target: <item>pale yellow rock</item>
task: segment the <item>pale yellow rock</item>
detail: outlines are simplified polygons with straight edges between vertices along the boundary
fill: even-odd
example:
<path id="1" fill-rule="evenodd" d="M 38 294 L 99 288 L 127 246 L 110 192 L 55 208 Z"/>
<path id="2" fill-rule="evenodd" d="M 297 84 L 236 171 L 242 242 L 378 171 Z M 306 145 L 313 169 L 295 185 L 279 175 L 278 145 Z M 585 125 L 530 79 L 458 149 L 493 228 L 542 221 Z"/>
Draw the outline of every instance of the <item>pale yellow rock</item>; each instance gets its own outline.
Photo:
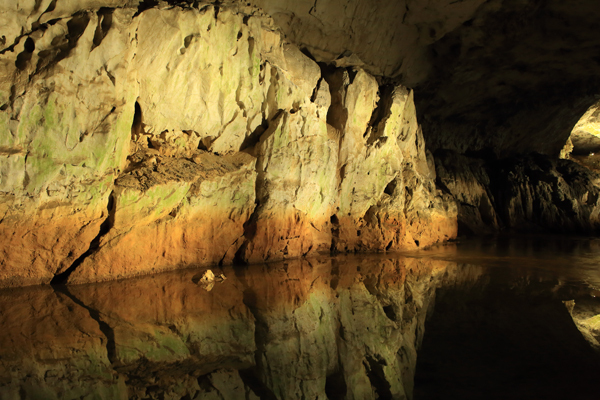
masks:
<path id="1" fill-rule="evenodd" d="M 306 115 L 303 110 L 293 114 L 282 112 L 263 135 L 256 148 L 258 177 L 257 186 L 257 197 L 259 206 L 256 212 L 255 232 L 252 237 L 247 237 L 248 242 L 243 254 L 244 259 L 254 262 L 263 259 L 281 259 L 301 256 L 313 251 L 323 251 L 329 244 L 329 236 L 326 224 L 336 201 L 337 170 L 337 142 L 329 136 L 325 122 L 313 115 Z"/>
<path id="2" fill-rule="evenodd" d="M 162 3 L 141 13 L 134 7 L 96 9 L 98 2 L 84 3 L 90 10 L 70 15 L 76 4 L 58 0 L 53 11 L 44 3 L 19 8 L 24 16 L 15 23 L 28 25 L 32 18 L 57 19 L 16 39 L 14 50 L 0 54 L 0 184 L 3 218 L 0 228 L 9 239 L 2 251 L 2 280 L 11 284 L 46 282 L 57 274 L 68 271 L 72 282 L 113 279 L 197 264 L 231 263 L 235 258 L 249 262 L 297 257 L 316 252 L 394 249 L 428 244 L 451 237 L 452 213 L 435 193 L 434 178 L 416 119 L 412 94 L 404 88 L 379 87 L 376 79 L 364 70 L 320 65 L 284 37 L 271 18 L 252 6 L 233 3 L 184 8 Z M 421 230 L 424 225 L 442 230 L 436 233 Z M 89 248 L 84 258 L 73 264 Z"/>
<path id="3" fill-rule="evenodd" d="M 0 227 L 6 240 L 0 248 L 3 257 L 0 266 L 3 286 L 47 282 L 58 272 L 62 272 L 87 249 L 106 215 L 106 205 L 114 179 L 124 165 L 128 153 L 133 104 L 137 91 L 126 70 L 133 53 L 129 47 L 129 26 L 134 10 L 118 9 L 113 12 L 111 29 L 101 43 L 91 49 L 99 19 L 96 13 L 82 13 L 75 17 L 56 21 L 45 30 L 37 30 L 29 36 L 21 37 L 12 52 L 6 52 L 0 56 L 0 75 L 8 79 L 0 79 L 0 92 L 15 94 L 2 97 L 4 104 L 0 113 L 0 145 L 5 155 L 0 160 L 0 188 L 10 196 L 4 198 L 6 211 Z M 65 37 L 69 29 L 77 31 L 77 37 L 70 41 Z"/>

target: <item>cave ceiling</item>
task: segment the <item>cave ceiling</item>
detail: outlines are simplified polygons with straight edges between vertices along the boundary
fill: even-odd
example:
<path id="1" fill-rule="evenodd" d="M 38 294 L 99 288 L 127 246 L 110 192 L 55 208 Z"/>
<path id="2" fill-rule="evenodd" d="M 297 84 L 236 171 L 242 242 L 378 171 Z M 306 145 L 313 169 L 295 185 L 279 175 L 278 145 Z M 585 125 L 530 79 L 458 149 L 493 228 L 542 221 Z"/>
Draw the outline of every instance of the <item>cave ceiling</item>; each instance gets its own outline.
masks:
<path id="1" fill-rule="evenodd" d="M 600 6 L 596 0 L 563 1 L 559 0 L 440 0 L 370 1 L 366 0 L 300 1 L 254 0 L 255 4 L 263 8 L 272 15 L 291 40 L 306 48 L 318 61 L 335 62 L 340 65 L 361 63 L 372 73 L 389 77 L 415 90 L 417 106 L 430 149 L 448 148 L 464 153 L 474 152 L 493 153 L 497 156 L 506 156 L 534 151 L 557 156 L 577 121 L 598 98 L 600 91 Z"/>
<path id="2" fill-rule="evenodd" d="M 535 151 L 557 156 L 577 121 L 598 98 L 600 91 L 600 6 L 597 0 L 380 0 L 230 0 L 216 3 L 259 7 L 272 16 L 288 40 L 295 43 L 317 61 L 337 64 L 341 67 L 360 66 L 377 76 L 414 88 L 419 117 L 430 150 L 453 149 L 462 153 L 493 152 L 497 157 Z M 50 20 L 70 16 L 81 10 L 128 6 L 146 8 L 167 3 L 147 0 L 91 0 L 79 1 L 57 0 L 15 1 L 1 0 L 0 6 L 0 43 L 4 50 L 20 36 Z M 168 3 L 180 5 L 197 5 L 202 2 L 173 0 Z"/>

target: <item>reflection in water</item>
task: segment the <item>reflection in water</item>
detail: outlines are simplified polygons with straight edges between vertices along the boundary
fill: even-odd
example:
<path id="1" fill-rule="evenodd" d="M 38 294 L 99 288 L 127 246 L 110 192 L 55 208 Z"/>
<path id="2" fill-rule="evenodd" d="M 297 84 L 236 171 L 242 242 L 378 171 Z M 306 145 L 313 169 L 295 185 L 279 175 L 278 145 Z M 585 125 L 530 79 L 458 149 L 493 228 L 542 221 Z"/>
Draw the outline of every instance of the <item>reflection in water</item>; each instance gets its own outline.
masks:
<path id="1" fill-rule="evenodd" d="M 537 236 L 533 237 L 512 237 L 466 241 L 457 245 L 428 250 L 427 255 L 437 259 L 484 266 L 484 274 L 478 280 L 464 279 L 457 285 L 445 285 L 436 292 L 435 312 L 429 318 L 416 372 L 415 399 L 600 399 L 600 357 L 598 341 L 600 337 L 600 240 Z"/>
<path id="2" fill-rule="evenodd" d="M 427 309 L 448 262 L 434 260 L 370 256 L 317 260 L 299 260 L 282 263 L 223 270 L 226 280 L 207 291 L 195 283 L 204 271 L 187 271 L 110 283 L 75 286 L 54 290 L 48 287 L 4 291 L 0 293 L 1 317 L 0 347 L 2 387 L 0 393 L 1 399 L 103 398 L 214 399 L 266 399 L 283 398 L 332 399 L 405 398 L 411 396 L 416 358 L 415 346 L 421 341 Z"/>
<path id="3" fill-rule="evenodd" d="M 595 340 L 595 319 L 600 309 L 593 295 L 598 288 L 598 271 L 592 266 L 596 241 L 551 241 L 546 237 L 546 248 L 539 239 L 466 242 L 414 254 L 335 257 L 214 270 L 227 276 L 208 291 L 199 284 L 205 270 L 190 270 L 116 282 L 55 288 L 41 287 L 0 291 L 0 399 L 406 399 L 414 399 L 491 398 L 560 398 L 568 388 L 573 398 L 582 398 L 600 388 L 590 376 L 599 376 L 598 359 L 573 323 L 569 309 L 590 342 Z M 423 343 L 417 366 L 417 349 Z"/>

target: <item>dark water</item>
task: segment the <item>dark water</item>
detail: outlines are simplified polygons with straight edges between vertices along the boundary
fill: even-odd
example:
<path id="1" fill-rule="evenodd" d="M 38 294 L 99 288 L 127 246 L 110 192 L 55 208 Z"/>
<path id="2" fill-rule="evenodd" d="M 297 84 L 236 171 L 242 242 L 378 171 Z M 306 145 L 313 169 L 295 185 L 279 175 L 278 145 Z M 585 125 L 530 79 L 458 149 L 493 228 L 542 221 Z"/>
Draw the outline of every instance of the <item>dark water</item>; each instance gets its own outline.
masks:
<path id="1" fill-rule="evenodd" d="M 600 240 L 538 236 L 468 240 L 416 253 L 329 257 L 213 270 L 217 274 L 227 278 L 208 287 L 201 282 L 206 268 L 100 284 L 63 287 L 39 287 L 0 291 L 0 399 L 418 399 L 600 399 L 600 357 L 594 348 L 600 335 Z"/>
<path id="2" fill-rule="evenodd" d="M 596 238 L 532 237 L 507 237 L 464 241 L 457 245 L 428 251 L 429 257 L 482 266 L 483 275 L 475 282 L 469 279 L 459 286 L 438 288 L 434 313 L 429 318 L 417 366 L 415 399 L 600 399 L 600 365 L 598 356 L 600 329 L 600 241 Z"/>

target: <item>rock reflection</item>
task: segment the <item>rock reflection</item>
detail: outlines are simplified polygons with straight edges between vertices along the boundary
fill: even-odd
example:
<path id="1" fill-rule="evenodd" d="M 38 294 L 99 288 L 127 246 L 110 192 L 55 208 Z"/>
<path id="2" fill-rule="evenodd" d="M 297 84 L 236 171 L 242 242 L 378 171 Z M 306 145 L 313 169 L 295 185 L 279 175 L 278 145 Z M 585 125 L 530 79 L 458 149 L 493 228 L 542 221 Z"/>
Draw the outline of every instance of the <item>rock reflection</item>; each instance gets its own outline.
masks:
<path id="1" fill-rule="evenodd" d="M 340 399 L 411 398 L 417 348 L 423 337 L 425 319 L 441 280 L 453 279 L 448 267 L 454 263 L 439 260 L 378 256 L 364 256 L 290 261 L 283 263 L 218 270 L 228 278 L 207 291 L 196 284 L 204 271 L 192 270 L 104 284 L 72 286 L 55 290 L 45 287 L 0 291 L 0 370 L 2 399 L 143 399 L 274 399 Z"/>
<path id="2" fill-rule="evenodd" d="M 78 286 L 29 288 L 0 291 L 0 399 L 210 399 L 231 400 L 316 399 L 427 399 L 450 398 L 472 399 L 593 398 L 600 390 L 600 361 L 590 344 L 600 350 L 600 299 L 598 295 L 595 240 L 550 244 L 546 252 L 537 240 L 509 242 L 479 240 L 405 256 L 395 255 L 345 256 L 212 270 L 217 277 L 208 291 L 205 283 L 206 269 L 181 271 L 122 281 Z"/>

